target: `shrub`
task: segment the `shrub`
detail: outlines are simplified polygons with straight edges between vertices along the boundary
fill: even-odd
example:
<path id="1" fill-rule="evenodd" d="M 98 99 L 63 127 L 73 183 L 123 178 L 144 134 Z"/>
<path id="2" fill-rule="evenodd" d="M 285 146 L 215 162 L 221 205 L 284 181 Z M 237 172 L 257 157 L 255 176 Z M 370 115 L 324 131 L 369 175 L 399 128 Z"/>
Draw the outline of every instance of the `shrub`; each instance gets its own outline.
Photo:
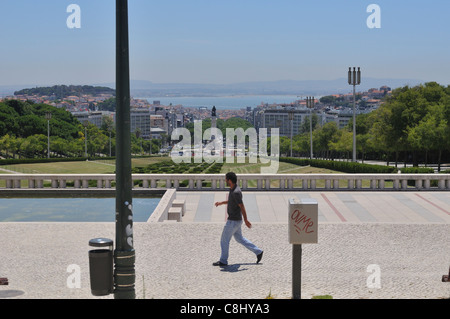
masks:
<path id="1" fill-rule="evenodd" d="M 379 174 L 388 173 L 392 173 L 396 172 L 396 168 L 389 166 L 377 165 L 357 163 L 353 162 L 334 161 L 322 160 L 317 160 L 290 158 L 280 158 L 280 161 L 286 162 L 297 165 L 302 166 L 307 166 L 309 165 L 313 167 L 323 168 L 337 171 L 347 173 L 374 173 Z"/>
<path id="2" fill-rule="evenodd" d="M 425 174 L 434 173 L 434 169 L 433 168 L 421 167 L 405 167 L 407 168 L 402 168 L 401 171 L 402 174 Z"/>

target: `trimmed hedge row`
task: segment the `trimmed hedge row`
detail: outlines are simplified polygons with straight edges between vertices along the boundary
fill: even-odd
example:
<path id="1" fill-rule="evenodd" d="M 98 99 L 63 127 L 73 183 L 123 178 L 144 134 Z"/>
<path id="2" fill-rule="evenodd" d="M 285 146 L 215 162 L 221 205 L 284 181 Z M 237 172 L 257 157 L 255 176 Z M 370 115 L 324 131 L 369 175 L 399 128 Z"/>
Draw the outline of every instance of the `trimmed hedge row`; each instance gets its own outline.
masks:
<path id="1" fill-rule="evenodd" d="M 82 157 L 77 157 L 73 158 L 38 158 L 16 159 L 4 159 L 0 160 L 0 166 L 3 165 L 8 165 L 29 164 L 43 163 L 62 162 L 72 162 L 76 161 L 97 160 L 104 160 L 115 159 L 115 157 L 88 157 L 90 158 Z"/>
<path id="2" fill-rule="evenodd" d="M 407 167 L 405 168 L 401 168 L 401 173 L 406 174 L 425 174 L 434 173 L 434 169 L 433 168 L 421 167 Z"/>
<path id="3" fill-rule="evenodd" d="M 396 173 L 397 169 L 394 167 L 388 166 L 367 164 L 351 162 L 338 161 L 316 160 L 292 158 L 282 157 L 278 160 L 285 162 L 301 166 L 309 166 L 328 169 L 346 173 L 370 173 L 383 174 Z"/>
<path id="4" fill-rule="evenodd" d="M 223 163 L 218 163 L 210 164 L 205 162 L 199 163 L 180 163 L 178 164 L 171 161 L 160 162 L 151 164 L 144 167 L 136 167 L 132 169 L 132 173 L 145 174 L 187 174 L 185 173 L 196 174 L 205 173 L 209 174 L 220 173 Z"/>

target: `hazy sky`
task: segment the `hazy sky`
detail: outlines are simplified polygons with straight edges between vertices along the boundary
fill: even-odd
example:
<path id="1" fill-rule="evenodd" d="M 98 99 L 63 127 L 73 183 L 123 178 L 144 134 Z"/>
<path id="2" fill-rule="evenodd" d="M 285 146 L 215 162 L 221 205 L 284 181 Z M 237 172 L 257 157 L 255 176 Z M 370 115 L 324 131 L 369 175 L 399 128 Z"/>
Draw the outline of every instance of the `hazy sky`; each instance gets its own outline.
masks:
<path id="1" fill-rule="evenodd" d="M 361 66 L 365 77 L 415 79 L 450 84 L 450 1 L 446 0 L 339 0 L 129 0 L 131 79 L 147 80 L 159 83 L 229 83 L 251 81 L 335 79 L 345 77 L 349 66 Z M 87 84 L 115 82 L 115 0 L 0 0 L 0 85 L 32 84 L 37 85 L 64 84 Z M 66 10 L 70 4 L 77 4 L 81 9 L 81 28 L 68 29 L 66 22 L 70 14 Z M 381 9 L 381 28 L 368 28 L 366 21 L 371 14 L 365 11 L 370 4 L 377 4 Z"/>

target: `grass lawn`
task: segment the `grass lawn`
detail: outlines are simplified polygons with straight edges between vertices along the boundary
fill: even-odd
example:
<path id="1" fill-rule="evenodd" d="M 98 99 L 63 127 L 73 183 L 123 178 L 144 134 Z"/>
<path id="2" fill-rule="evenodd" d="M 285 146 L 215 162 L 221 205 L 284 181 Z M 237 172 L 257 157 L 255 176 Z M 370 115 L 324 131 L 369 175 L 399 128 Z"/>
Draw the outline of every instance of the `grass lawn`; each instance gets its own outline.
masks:
<path id="1" fill-rule="evenodd" d="M 24 164 L 0 166 L 3 169 L 25 174 L 114 174 L 115 170 L 115 160 L 101 160 L 97 161 L 60 162 L 48 163 Z M 278 174 L 341 174 L 341 172 L 326 169 L 307 166 L 299 166 L 289 163 L 279 162 Z M 238 174 L 257 174 L 261 173 L 261 167 L 271 165 L 258 163 L 254 164 L 250 163 L 226 163 L 226 160 L 221 169 L 221 174 L 225 175 L 228 172 L 232 171 Z M 144 167 L 154 163 L 166 161 L 172 161 L 170 157 L 152 157 L 148 158 L 132 158 L 132 167 Z M 321 188 L 325 185 L 325 180 L 317 180 L 316 187 Z M 249 187 L 256 187 L 256 180 L 251 180 L 247 183 Z M 369 180 L 364 180 L 361 185 L 365 188 L 370 186 Z M 294 187 L 301 187 L 302 180 L 294 181 Z M 272 187 L 279 187 L 279 181 L 273 181 L 271 184 Z M 386 182 L 386 187 L 392 187 L 392 182 Z M 9 174 L 10 172 L 0 170 L 0 174 Z M 0 181 L 0 187 L 4 187 L 5 181 Z M 345 185 L 340 186 L 345 188 Z"/>
<path id="2" fill-rule="evenodd" d="M 278 174 L 339 174 L 340 172 L 335 171 L 331 170 L 307 166 L 300 166 L 289 163 L 279 162 Z M 261 167 L 271 165 L 269 164 L 262 164 L 258 163 L 254 164 L 250 163 L 225 163 L 222 168 L 221 173 L 225 174 L 231 171 L 235 172 L 237 175 L 242 174 L 257 174 L 261 173 Z M 247 186 L 252 188 L 257 186 L 257 180 L 249 180 Z M 322 180 L 319 180 L 315 183 L 317 187 L 324 187 L 326 181 Z M 300 180 L 298 181 L 294 181 L 294 187 L 302 187 L 302 181 Z M 271 187 L 279 187 L 279 181 L 271 181 Z"/>
<path id="3" fill-rule="evenodd" d="M 278 174 L 333 174 L 341 172 L 334 171 L 327 169 L 318 168 L 307 166 L 300 166 L 289 163 L 279 162 Z M 267 167 L 271 164 L 264 164 L 258 163 L 254 164 L 250 163 L 224 163 L 222 168 L 221 173 L 225 174 L 228 172 L 232 171 L 238 174 L 257 174 L 261 173 L 261 167 L 267 166 Z"/>
<path id="4" fill-rule="evenodd" d="M 97 161 L 86 161 L 64 162 L 43 163 L 25 164 L 10 165 L 0 166 L 0 168 L 24 174 L 113 174 L 115 171 L 115 160 L 101 160 Z M 132 158 L 132 166 L 145 166 L 157 162 L 170 160 L 170 158 L 164 157 L 154 157 L 150 158 Z M 6 172 L 0 170 L 0 174 L 6 174 Z"/>

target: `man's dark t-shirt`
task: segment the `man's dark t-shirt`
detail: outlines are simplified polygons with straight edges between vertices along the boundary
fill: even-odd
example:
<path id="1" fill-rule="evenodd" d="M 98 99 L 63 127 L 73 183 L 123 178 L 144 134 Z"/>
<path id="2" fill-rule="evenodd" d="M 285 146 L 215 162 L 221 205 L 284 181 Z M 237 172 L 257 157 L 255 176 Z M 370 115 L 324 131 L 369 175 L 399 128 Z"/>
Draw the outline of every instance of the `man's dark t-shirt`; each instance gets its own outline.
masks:
<path id="1" fill-rule="evenodd" d="M 235 185 L 235 187 L 229 191 L 227 210 L 229 220 L 242 220 L 242 215 L 241 210 L 239 206 L 239 204 L 243 204 L 242 198 L 242 194 L 241 190 L 238 185 Z"/>

